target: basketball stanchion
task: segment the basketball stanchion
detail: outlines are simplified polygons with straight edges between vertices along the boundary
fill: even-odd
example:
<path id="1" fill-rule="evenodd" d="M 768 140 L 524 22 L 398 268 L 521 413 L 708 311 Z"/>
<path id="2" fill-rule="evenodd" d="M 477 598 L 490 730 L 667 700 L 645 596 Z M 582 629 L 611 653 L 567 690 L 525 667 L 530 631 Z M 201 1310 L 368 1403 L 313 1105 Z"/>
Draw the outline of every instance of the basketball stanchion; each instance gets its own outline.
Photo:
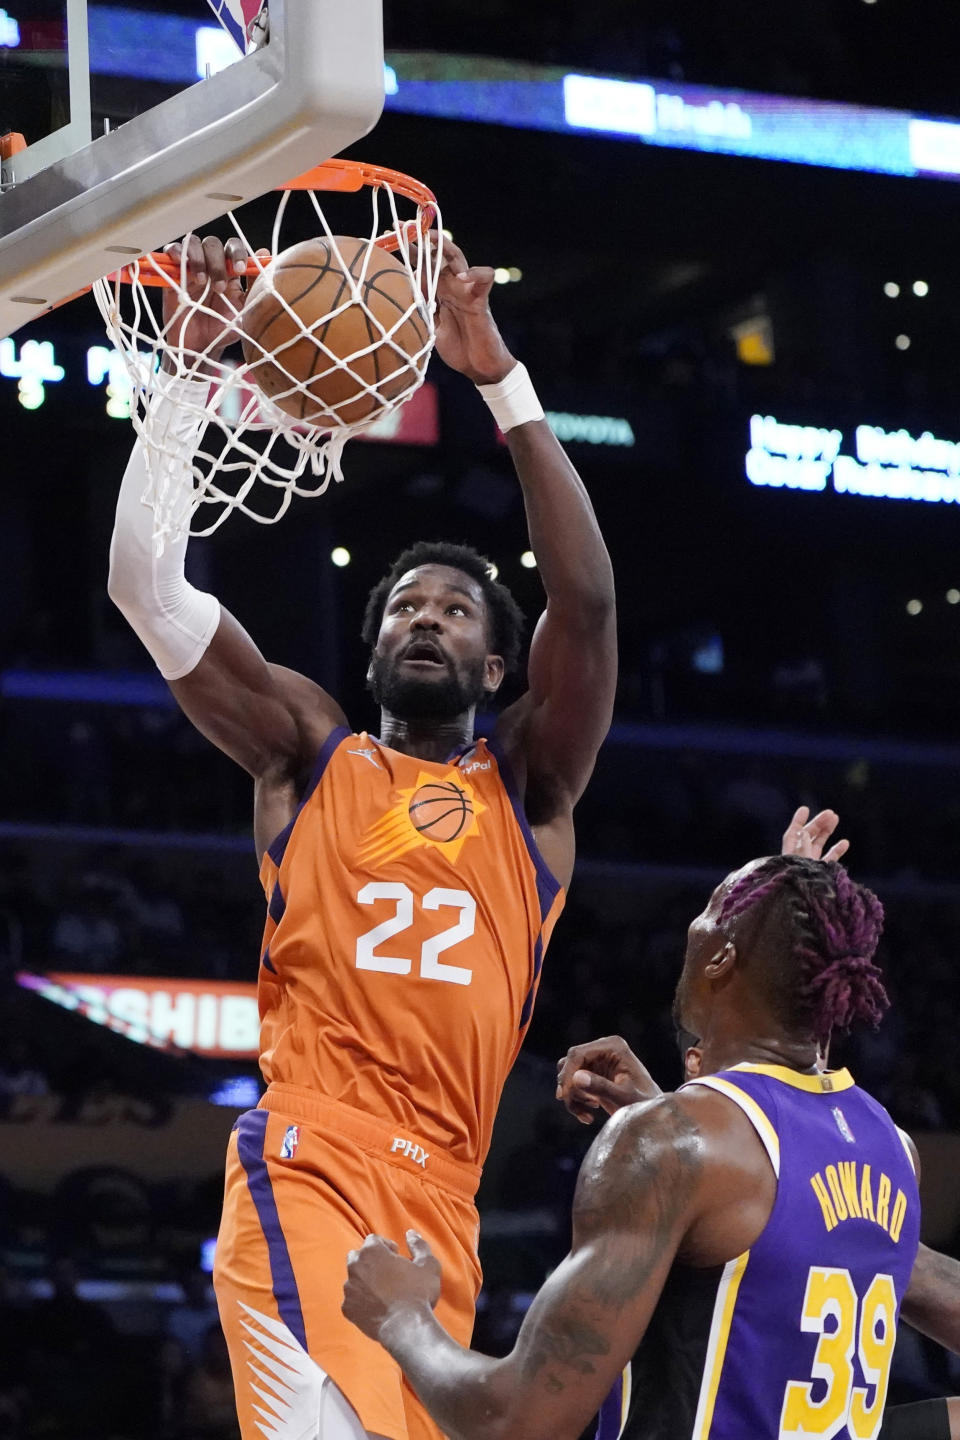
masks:
<path id="1" fill-rule="evenodd" d="M 92 286 L 111 341 L 125 362 L 133 392 L 132 419 L 145 450 L 149 483 L 144 499 L 155 510 L 154 539 L 160 551 L 168 534 L 210 534 L 236 509 L 261 524 L 275 523 L 287 510 L 293 496 L 316 496 L 341 479 L 344 443 L 410 398 L 423 382 L 435 338 L 436 291 L 442 262 L 439 210 L 432 192 L 409 176 L 379 167 L 336 159 L 283 187 L 268 252 L 253 245 L 235 212 L 227 215 L 247 254 L 248 297 L 233 321 L 226 319 L 209 284 L 200 296 L 189 295 L 186 258 L 151 252 Z M 334 235 L 319 198 L 324 191 L 354 192 L 369 189 L 373 216 L 366 238 Z M 318 237 L 284 249 L 282 238 L 288 203 L 295 190 L 306 194 L 318 223 Z M 187 507 L 175 473 L 184 461 L 181 427 L 171 426 L 169 408 L 157 402 L 165 394 L 200 436 L 191 461 L 195 485 Z M 207 349 L 195 352 L 181 343 L 193 318 L 219 321 Z M 165 288 L 177 292 L 176 335 L 149 297 Z M 213 356 L 226 326 L 234 343 L 221 359 Z M 415 206 L 413 217 L 400 216 L 401 200 Z"/>

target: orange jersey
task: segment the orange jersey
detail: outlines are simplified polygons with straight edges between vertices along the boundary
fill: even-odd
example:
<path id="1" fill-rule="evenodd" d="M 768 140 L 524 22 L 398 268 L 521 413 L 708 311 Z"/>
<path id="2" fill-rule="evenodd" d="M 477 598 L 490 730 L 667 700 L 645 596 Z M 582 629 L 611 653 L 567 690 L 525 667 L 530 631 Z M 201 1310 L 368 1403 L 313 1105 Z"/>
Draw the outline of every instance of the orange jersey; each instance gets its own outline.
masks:
<path id="1" fill-rule="evenodd" d="M 442 764 L 419 760 L 340 727 L 325 743 L 299 811 L 265 856 L 260 874 L 269 905 L 260 972 L 261 1068 L 269 1084 L 320 1095 L 413 1132 L 461 1163 L 481 1165 L 488 1149 L 499 1097 L 529 1022 L 547 941 L 563 903 L 563 892 L 537 850 L 505 759 L 494 742 L 478 741 Z"/>

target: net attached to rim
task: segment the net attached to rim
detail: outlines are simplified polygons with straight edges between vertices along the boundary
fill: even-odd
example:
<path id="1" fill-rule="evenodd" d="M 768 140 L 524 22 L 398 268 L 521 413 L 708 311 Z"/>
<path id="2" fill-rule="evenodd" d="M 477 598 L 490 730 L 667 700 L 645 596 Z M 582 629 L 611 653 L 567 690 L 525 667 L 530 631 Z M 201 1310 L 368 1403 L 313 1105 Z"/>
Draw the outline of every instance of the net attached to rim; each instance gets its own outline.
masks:
<path id="1" fill-rule="evenodd" d="M 111 342 L 120 355 L 131 387 L 131 418 L 144 449 L 149 482 L 143 498 L 154 510 L 154 539 L 161 554 L 166 536 L 212 534 L 235 509 L 261 524 L 275 523 L 286 511 L 294 495 L 313 498 L 344 477 L 341 462 L 344 444 L 404 404 L 422 384 L 435 338 L 436 290 L 442 262 L 440 216 L 432 192 L 407 176 L 354 162 L 333 161 L 282 188 L 269 251 L 257 251 L 233 210 L 226 215 L 249 256 L 246 278 L 287 314 L 290 337 L 275 350 L 248 337 L 240 354 L 240 320 L 225 322 L 232 342 L 220 358 L 213 357 L 218 335 L 200 352 L 177 343 L 192 318 L 206 317 L 225 326 L 209 281 L 200 296 L 188 294 L 185 255 L 178 265 L 165 254 L 148 254 L 92 286 Z M 328 313 L 304 322 L 274 285 L 275 258 L 282 255 L 287 206 L 294 191 L 305 193 L 318 224 L 314 233 L 328 243 L 331 260 L 342 272 L 339 303 Z M 324 190 L 355 191 L 369 187 L 373 217 L 360 249 L 346 264 L 319 199 Z M 386 250 L 401 266 L 402 303 L 374 310 L 365 297 L 366 278 Z M 356 306 L 362 311 L 363 346 L 344 356 L 325 344 L 330 322 Z M 297 378 L 284 365 L 284 354 L 306 339 L 316 350 L 310 379 Z M 184 452 L 182 436 L 190 421 L 199 437 L 192 459 L 194 489 L 185 496 L 182 475 Z M 339 401 L 324 405 L 316 424 L 308 417 L 318 414 L 317 387 L 327 375 L 335 377 Z M 266 361 L 281 384 L 270 399 L 256 383 L 254 371 Z M 177 292 L 176 322 L 162 319 L 162 286 Z M 178 425 L 170 424 L 170 407 L 156 404 L 166 394 L 178 406 Z M 401 215 L 401 201 L 412 201 L 417 210 L 412 218 Z"/>

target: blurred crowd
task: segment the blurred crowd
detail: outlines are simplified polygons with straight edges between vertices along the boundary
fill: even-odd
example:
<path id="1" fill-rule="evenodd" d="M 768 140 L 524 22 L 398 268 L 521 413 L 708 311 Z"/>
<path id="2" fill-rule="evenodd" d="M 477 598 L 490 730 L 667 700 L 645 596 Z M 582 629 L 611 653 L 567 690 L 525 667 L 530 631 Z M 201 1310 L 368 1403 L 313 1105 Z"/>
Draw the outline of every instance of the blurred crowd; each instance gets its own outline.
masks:
<path id="1" fill-rule="evenodd" d="M 0 1435 L 5 1440 L 26 1440 L 45 1436 L 74 1440 L 232 1440 L 237 1434 L 229 1361 L 207 1275 L 193 1269 L 165 1288 L 169 1296 L 164 1303 L 141 1303 L 134 1323 L 129 1304 L 116 1307 L 84 1297 L 76 1265 L 68 1256 L 53 1260 L 47 1276 L 28 1290 L 0 1271 L 0 1341 L 5 1359 L 0 1387 Z"/>

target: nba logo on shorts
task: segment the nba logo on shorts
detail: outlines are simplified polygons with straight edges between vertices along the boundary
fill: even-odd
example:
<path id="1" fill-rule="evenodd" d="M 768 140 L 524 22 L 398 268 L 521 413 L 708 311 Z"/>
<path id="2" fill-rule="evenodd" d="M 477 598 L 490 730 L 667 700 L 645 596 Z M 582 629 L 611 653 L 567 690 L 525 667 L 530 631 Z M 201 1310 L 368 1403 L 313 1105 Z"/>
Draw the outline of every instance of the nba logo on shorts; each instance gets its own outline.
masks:
<path id="1" fill-rule="evenodd" d="M 834 1118 L 838 1129 L 845 1140 L 851 1144 L 855 1144 L 855 1138 L 842 1111 L 838 1106 L 831 1107 L 831 1112 Z"/>
<path id="2" fill-rule="evenodd" d="M 298 1125 L 292 1124 L 287 1127 L 281 1146 L 280 1159 L 294 1159 L 300 1138 L 300 1130 Z"/>

